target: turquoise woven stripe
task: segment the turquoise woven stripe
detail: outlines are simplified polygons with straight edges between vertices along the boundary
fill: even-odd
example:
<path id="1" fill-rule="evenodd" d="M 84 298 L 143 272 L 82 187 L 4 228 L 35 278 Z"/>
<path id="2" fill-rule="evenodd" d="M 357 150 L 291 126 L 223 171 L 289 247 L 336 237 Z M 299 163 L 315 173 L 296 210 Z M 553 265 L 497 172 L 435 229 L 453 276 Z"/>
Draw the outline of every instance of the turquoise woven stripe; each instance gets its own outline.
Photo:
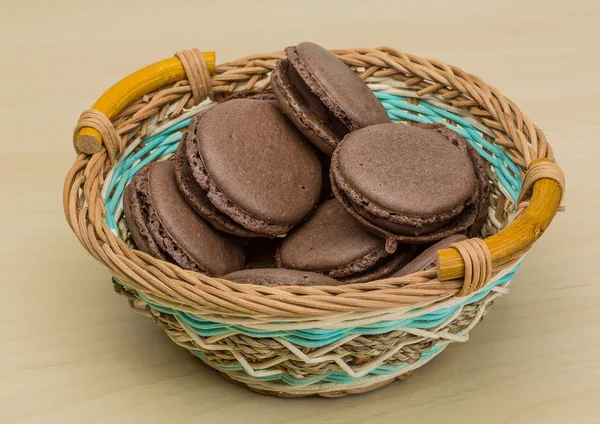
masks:
<path id="1" fill-rule="evenodd" d="M 162 157 L 175 152 L 181 139 L 183 134 L 182 130 L 188 127 L 191 117 L 168 128 L 160 133 L 144 139 L 144 147 L 138 151 L 128 156 L 116 166 L 113 172 L 113 176 L 109 183 L 105 202 L 107 210 L 107 224 L 113 231 L 118 231 L 115 215 L 118 205 L 121 203 L 125 187 L 131 180 L 136 173 L 145 165 Z"/>
<path id="2" fill-rule="evenodd" d="M 306 379 L 299 379 L 285 373 L 269 376 L 252 377 L 257 380 L 266 381 L 279 381 L 288 385 L 297 387 L 304 386 L 320 382 L 326 382 L 344 384 L 358 381 L 366 377 L 355 378 L 348 375 L 344 372 L 338 371 L 331 371 L 325 374 Z M 367 375 L 390 375 L 398 372 L 409 365 L 405 363 L 398 365 L 384 364 L 377 367 L 370 371 Z M 446 347 L 446 344 L 436 346 L 422 353 L 421 357 L 419 361 L 427 361 Z M 247 374 L 244 368 L 238 364 L 232 365 L 212 364 L 218 369 L 225 371 L 240 371 Z M 198 350 L 191 350 L 192 353 L 202 358 L 206 358 L 203 352 Z"/>
<path id="3" fill-rule="evenodd" d="M 519 169 L 499 146 L 495 145 L 484 139 L 481 132 L 461 116 L 452 113 L 446 110 L 430 104 L 423 99 L 416 105 L 409 103 L 405 97 L 383 92 L 374 92 L 377 98 L 382 102 L 390 118 L 396 121 L 412 121 L 422 123 L 436 123 L 443 124 L 458 133 L 470 143 L 484 159 L 492 165 L 501 183 L 515 203 L 521 188 L 522 182 Z M 454 124 L 446 121 L 451 120 Z M 416 112 L 418 115 L 409 112 Z"/>
<path id="4" fill-rule="evenodd" d="M 324 329 L 282 330 L 259 330 L 239 325 L 225 324 L 211 321 L 177 310 L 159 305 L 140 293 L 141 298 L 157 311 L 176 316 L 202 337 L 208 337 L 229 334 L 242 334 L 256 338 L 270 338 L 277 337 L 302 347 L 317 348 L 339 341 L 348 336 L 356 334 L 367 335 L 383 334 L 402 328 L 408 328 L 429 329 L 440 325 L 450 318 L 462 306 L 479 301 L 489 294 L 493 287 L 507 283 L 512 279 L 518 267 L 518 265 L 514 270 L 489 285 L 479 293 L 472 295 L 456 306 L 445 308 L 410 319 L 383 321 L 362 326 L 338 329 Z"/>

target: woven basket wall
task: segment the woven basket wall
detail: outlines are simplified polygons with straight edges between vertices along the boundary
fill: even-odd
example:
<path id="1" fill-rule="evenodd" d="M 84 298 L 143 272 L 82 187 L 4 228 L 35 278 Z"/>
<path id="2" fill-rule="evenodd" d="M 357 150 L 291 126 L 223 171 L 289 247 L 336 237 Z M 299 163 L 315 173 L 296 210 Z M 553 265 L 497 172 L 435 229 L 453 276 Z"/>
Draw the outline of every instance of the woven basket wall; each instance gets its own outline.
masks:
<path id="1" fill-rule="evenodd" d="M 260 91 L 270 88 L 270 72 L 284 52 L 253 56 L 217 66 L 211 80 L 214 101 L 198 99 L 187 79 L 168 85 L 131 103 L 112 122 L 121 140 L 93 155 L 79 154 L 65 182 L 65 212 L 72 229 L 88 251 L 112 271 L 115 290 L 127 298 L 133 309 L 152 318 L 175 342 L 230 379 L 256 391 L 288 397 L 312 395 L 338 396 L 369 391 L 409 374 L 435 357 L 450 343 L 467 341 L 470 330 L 479 322 L 499 296 L 505 294 L 523 255 L 519 253 L 512 261 L 496 269 L 485 287 L 467 296 L 458 297 L 463 280 L 439 281 L 435 270 L 392 279 L 334 287 L 286 287 L 272 288 L 242 285 L 180 269 L 176 265 L 162 262 L 134 249 L 121 209 L 124 187 L 145 163 L 171 158 L 192 116 L 210 107 L 234 92 L 245 90 Z M 362 78 L 385 107 L 391 119 L 406 126 L 415 123 L 442 123 L 462 135 L 484 158 L 491 185 L 490 209 L 480 237 L 490 237 L 505 228 L 527 206 L 528 196 L 518 202 L 525 173 L 531 161 L 540 158 L 554 159 L 543 133 L 523 115 L 515 104 L 478 78 L 446 64 L 401 53 L 390 48 L 341 50 L 334 53 Z"/>

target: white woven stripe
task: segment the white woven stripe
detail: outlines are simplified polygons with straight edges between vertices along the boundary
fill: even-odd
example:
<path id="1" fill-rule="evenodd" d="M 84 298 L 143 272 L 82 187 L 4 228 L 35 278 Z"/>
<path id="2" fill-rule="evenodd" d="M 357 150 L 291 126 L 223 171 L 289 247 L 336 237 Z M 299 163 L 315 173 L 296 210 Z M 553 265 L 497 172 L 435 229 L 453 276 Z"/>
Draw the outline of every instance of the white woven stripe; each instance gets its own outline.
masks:
<path id="1" fill-rule="evenodd" d="M 191 108 L 177 117 L 157 125 L 157 116 L 153 116 L 148 122 L 147 134 L 143 137 L 138 136 L 126 147 L 121 155 L 117 159 L 115 164 L 107 174 L 105 180 L 106 181 L 111 181 L 114 171 L 121 162 L 131 154 L 142 141 L 144 139 L 164 131 L 180 122 L 208 109 L 214 106 L 216 103 L 207 99 L 198 105 Z M 109 184 L 104 184 L 101 191 L 101 196 L 105 201 Z M 119 221 L 122 211 L 122 205 L 121 203 L 120 212 L 115 213 L 115 221 Z M 168 113 L 172 112 L 175 108 L 177 104 L 171 104 L 169 107 Z"/>
<path id="2" fill-rule="evenodd" d="M 354 390 L 378 384 L 385 381 L 394 379 L 403 374 L 421 367 L 442 352 L 449 343 L 441 343 L 436 346 L 443 346 L 440 350 L 426 359 L 422 359 L 412 364 L 408 364 L 392 374 L 367 376 L 357 381 L 349 383 L 318 383 L 297 387 L 277 382 L 257 380 L 241 372 L 228 372 L 221 370 L 227 374 L 233 379 L 244 383 L 253 388 L 275 392 L 300 395 L 306 395 L 341 391 Z M 200 358 L 209 366 L 214 367 L 212 363 L 204 358 Z"/>
<path id="3" fill-rule="evenodd" d="M 297 387 L 277 382 L 257 380 L 251 377 L 271 375 L 264 371 L 257 372 L 253 370 L 248 372 L 247 361 L 240 362 L 248 373 L 222 371 L 234 379 L 257 389 L 290 394 L 313 394 L 342 391 L 354 390 L 370 386 L 393 379 L 405 373 L 421 367 L 440 353 L 452 341 L 444 340 L 434 346 L 444 346 L 439 351 L 429 357 L 404 366 L 393 374 L 368 376 L 369 372 L 378 366 L 394 354 L 402 347 L 409 343 L 401 343 L 391 352 L 375 360 L 356 369 L 352 369 L 346 362 L 336 360 L 337 364 L 349 375 L 360 380 L 354 382 L 341 384 L 337 383 L 320 383 Z M 468 337 L 469 331 L 481 320 L 487 304 L 502 294 L 502 292 L 498 292 L 488 297 L 484 303 L 480 305 L 476 316 L 472 319 L 470 324 L 458 334 Z M 304 354 L 294 346 L 286 342 L 286 347 L 293 348 L 289 350 L 295 353 L 297 358 L 306 359 L 305 363 L 313 363 L 318 358 L 321 362 L 331 358 L 323 356 L 319 358 L 313 357 L 315 351 L 310 357 Z M 206 358 L 201 358 L 204 362 L 213 367 L 216 365 Z M 439 327 L 440 328 L 456 317 L 455 315 Z M 417 343 L 423 340 L 419 339 L 411 342 Z M 439 335 L 443 337 L 444 333 Z"/>
<path id="4" fill-rule="evenodd" d="M 307 364 L 317 364 L 329 361 L 334 361 L 347 374 L 352 377 L 357 378 L 363 377 L 390 357 L 397 353 L 404 346 L 421 342 L 426 338 L 422 338 L 407 340 L 397 344 L 392 350 L 370 362 L 356 369 L 351 368 L 344 360 L 342 356 L 336 355 L 320 356 L 316 357 L 306 355 L 299 349 L 291 343 L 282 339 L 276 338 L 276 340 L 286 347 L 300 359 L 304 361 Z"/>
<path id="5" fill-rule="evenodd" d="M 341 343 L 337 342 L 322 348 L 307 355 L 292 343 L 280 338 L 272 338 L 276 341 L 287 348 L 291 355 L 283 355 L 270 361 L 269 365 L 273 366 L 289 359 L 300 360 L 307 364 L 317 364 L 330 361 L 334 362 L 348 375 L 355 378 L 363 377 L 399 351 L 404 346 L 419 343 L 427 339 L 440 340 L 444 343 L 457 342 L 464 342 L 468 340 L 468 332 L 480 321 L 487 305 L 503 293 L 493 291 L 478 307 L 477 314 L 466 328 L 457 333 L 451 333 L 445 328 L 460 315 L 462 308 L 437 327 L 428 330 L 402 327 L 394 331 L 405 332 L 419 337 L 400 342 L 391 350 L 367 363 L 363 364 L 356 368 L 349 366 L 344 360 L 342 355 L 329 353 L 342 344 L 348 342 L 358 335 L 348 337 Z M 180 318 L 176 317 L 178 322 L 191 339 L 203 350 L 214 351 L 229 351 L 238 361 L 249 375 L 256 377 L 276 375 L 282 371 L 263 369 L 265 364 L 258 369 L 253 368 L 235 346 L 209 343 L 208 338 L 204 339 L 200 336 Z M 224 337 L 230 337 L 238 333 L 230 333 Z"/>
<path id="6" fill-rule="evenodd" d="M 460 116 L 483 133 L 495 138 L 495 134 L 476 116 L 472 115 L 468 108 L 457 108 L 450 105 L 441 97 L 441 94 L 427 94 L 420 96 L 416 93 L 422 88 L 414 86 L 408 87 L 404 82 L 388 77 L 369 77 L 364 80 L 372 91 L 376 91 L 385 92 L 393 95 L 423 99 L 434 106 Z"/>

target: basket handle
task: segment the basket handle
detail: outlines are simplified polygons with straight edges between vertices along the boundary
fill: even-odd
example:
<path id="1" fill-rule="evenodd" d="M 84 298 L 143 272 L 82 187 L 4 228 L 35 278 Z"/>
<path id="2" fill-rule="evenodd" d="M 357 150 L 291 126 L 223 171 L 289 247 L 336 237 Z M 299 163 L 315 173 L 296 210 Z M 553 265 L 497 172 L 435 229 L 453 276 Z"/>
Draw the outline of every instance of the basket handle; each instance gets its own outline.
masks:
<path id="1" fill-rule="evenodd" d="M 178 57 L 173 57 L 158 62 L 141 69 L 125 77 L 108 89 L 96 102 L 91 108 L 105 115 L 109 120 L 113 119 L 133 101 L 164 86 L 187 78 L 183 64 Z M 100 151 L 103 142 L 102 137 L 96 129 L 89 127 L 83 127 L 77 133 L 75 139 L 75 148 L 77 152 L 88 154 L 94 154 Z M 213 73 L 215 69 L 215 52 L 203 52 L 202 54 L 206 62 L 209 72 Z"/>
<path id="2" fill-rule="evenodd" d="M 490 254 L 493 268 L 506 264 L 527 251 L 548 227 L 559 208 L 560 203 L 564 193 L 564 177 L 560 168 L 549 159 L 542 158 L 533 160 L 529 165 L 519 201 L 532 186 L 532 194 L 529 203 L 523 213 L 519 216 L 507 227 L 498 233 L 484 240 Z M 438 251 L 438 277 L 440 281 L 459 279 L 465 277 L 465 263 L 457 248 L 448 248 Z M 538 171 L 543 168 L 543 172 Z"/>

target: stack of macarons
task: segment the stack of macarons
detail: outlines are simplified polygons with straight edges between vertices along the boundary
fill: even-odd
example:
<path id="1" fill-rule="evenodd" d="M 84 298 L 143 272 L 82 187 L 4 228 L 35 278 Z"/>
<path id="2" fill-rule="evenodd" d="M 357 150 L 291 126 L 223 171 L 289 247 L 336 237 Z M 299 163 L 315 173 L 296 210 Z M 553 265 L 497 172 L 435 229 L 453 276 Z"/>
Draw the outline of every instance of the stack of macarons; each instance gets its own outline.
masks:
<path id="1" fill-rule="evenodd" d="M 272 92 L 236 94 L 193 118 L 173 159 L 147 164 L 133 177 L 124 194 L 124 214 L 133 242 L 139 250 L 192 271 L 237 282 L 269 286 L 350 284 L 405 275 L 435 267 L 436 251 L 478 233 L 487 215 L 489 191 L 487 173 L 482 159 L 466 141 L 443 125 L 402 125 L 391 122 L 382 105 L 356 73 L 334 55 L 314 43 L 303 43 L 286 49 L 286 59 L 279 60 L 271 75 Z"/>

